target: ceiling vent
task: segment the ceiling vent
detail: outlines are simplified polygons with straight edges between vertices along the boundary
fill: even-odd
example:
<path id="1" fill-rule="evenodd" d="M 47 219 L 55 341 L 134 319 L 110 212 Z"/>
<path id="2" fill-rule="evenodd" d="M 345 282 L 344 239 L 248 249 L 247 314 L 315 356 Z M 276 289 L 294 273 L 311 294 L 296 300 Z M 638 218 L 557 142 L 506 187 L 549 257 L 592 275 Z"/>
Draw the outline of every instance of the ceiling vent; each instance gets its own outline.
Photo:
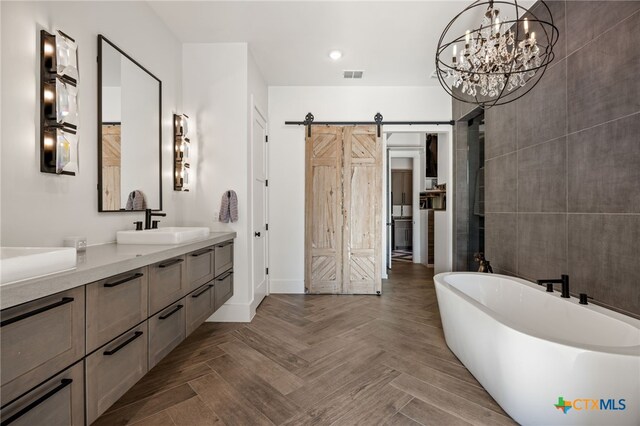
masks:
<path id="1" fill-rule="evenodd" d="M 346 79 L 362 79 L 364 71 L 360 70 L 346 70 L 344 71 L 343 72 L 343 77 Z"/>

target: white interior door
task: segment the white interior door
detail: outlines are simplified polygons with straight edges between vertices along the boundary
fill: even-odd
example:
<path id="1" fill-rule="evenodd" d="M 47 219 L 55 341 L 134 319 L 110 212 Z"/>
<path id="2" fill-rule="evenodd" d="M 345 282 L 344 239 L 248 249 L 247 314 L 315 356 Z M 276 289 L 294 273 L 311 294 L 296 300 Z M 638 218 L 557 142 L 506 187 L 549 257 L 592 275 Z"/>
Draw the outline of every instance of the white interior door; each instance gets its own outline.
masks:
<path id="1" fill-rule="evenodd" d="M 267 233 L 268 227 L 267 213 L 268 209 L 268 175 L 267 134 L 266 119 L 260 111 L 254 107 L 252 125 L 252 202 L 253 207 L 252 216 L 253 240 L 252 248 L 253 266 L 253 274 L 254 306 L 257 306 L 268 293 L 268 237 Z"/>

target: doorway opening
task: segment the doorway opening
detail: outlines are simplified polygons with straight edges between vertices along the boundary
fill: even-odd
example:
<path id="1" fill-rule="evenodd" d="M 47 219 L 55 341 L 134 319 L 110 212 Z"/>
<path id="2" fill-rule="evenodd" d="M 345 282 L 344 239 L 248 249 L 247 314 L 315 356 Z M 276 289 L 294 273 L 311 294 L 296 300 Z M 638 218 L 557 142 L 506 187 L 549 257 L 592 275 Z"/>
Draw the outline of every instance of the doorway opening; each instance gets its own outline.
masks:
<path id="1" fill-rule="evenodd" d="M 386 270 L 382 273 L 389 274 L 394 264 L 408 263 L 421 264 L 428 268 L 433 268 L 435 273 L 451 271 L 451 265 L 453 193 L 449 184 L 452 180 L 452 135 L 450 129 L 436 126 L 386 126 L 383 131 L 386 153 L 384 167 L 384 194 L 386 202 L 383 213 L 383 248 Z"/>
<path id="2" fill-rule="evenodd" d="M 412 158 L 406 157 L 395 157 L 390 159 L 391 179 L 391 191 L 390 195 L 391 201 L 391 258 L 393 262 L 413 263 L 413 201 L 414 197 L 413 188 L 413 163 Z"/>

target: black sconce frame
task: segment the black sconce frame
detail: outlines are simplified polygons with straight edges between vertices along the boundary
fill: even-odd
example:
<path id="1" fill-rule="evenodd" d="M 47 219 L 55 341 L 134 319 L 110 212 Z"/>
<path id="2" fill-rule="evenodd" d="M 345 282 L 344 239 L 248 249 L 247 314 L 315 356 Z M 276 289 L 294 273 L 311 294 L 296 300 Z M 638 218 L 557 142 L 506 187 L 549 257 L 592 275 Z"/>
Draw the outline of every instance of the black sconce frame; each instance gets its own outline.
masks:
<path id="1" fill-rule="evenodd" d="M 44 173 L 59 174 L 75 176 L 75 172 L 66 171 L 56 172 L 57 129 L 60 129 L 69 134 L 77 135 L 77 126 L 69 123 L 57 123 L 56 116 L 56 101 L 57 97 L 56 88 L 56 78 L 75 87 L 77 86 L 77 80 L 69 76 L 57 74 L 57 57 L 55 49 L 56 44 L 55 35 L 51 34 L 44 30 L 41 30 L 40 45 L 40 171 Z M 46 54 L 45 49 L 46 43 L 54 47 L 53 54 Z M 45 100 L 45 92 L 53 93 L 53 99 Z M 61 31 L 58 31 L 61 35 L 74 42 L 74 39 Z"/>

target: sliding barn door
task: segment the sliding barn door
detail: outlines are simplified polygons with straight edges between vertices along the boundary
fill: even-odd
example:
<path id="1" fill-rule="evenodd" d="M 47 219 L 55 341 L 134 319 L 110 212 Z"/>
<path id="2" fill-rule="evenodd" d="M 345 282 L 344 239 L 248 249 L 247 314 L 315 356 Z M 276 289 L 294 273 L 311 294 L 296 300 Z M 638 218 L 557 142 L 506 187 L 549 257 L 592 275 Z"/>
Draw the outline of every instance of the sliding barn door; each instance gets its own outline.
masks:
<path id="1" fill-rule="evenodd" d="M 381 289 L 381 163 L 382 147 L 374 126 L 322 127 L 313 125 L 311 136 L 306 139 L 306 205 L 305 286 L 310 293 L 377 294 Z"/>
<path id="2" fill-rule="evenodd" d="M 314 126 L 310 137 L 306 137 L 305 222 L 305 286 L 309 293 L 342 293 L 342 227 L 343 223 L 342 200 L 342 127 L 320 127 Z"/>
<path id="3" fill-rule="evenodd" d="M 376 126 L 359 126 L 357 127 L 345 127 L 343 132 L 344 148 L 343 187 L 345 216 L 343 238 L 343 293 L 354 294 L 375 294 L 381 290 L 381 180 L 382 168 L 381 157 L 382 153 L 381 142 L 377 135 Z"/>

